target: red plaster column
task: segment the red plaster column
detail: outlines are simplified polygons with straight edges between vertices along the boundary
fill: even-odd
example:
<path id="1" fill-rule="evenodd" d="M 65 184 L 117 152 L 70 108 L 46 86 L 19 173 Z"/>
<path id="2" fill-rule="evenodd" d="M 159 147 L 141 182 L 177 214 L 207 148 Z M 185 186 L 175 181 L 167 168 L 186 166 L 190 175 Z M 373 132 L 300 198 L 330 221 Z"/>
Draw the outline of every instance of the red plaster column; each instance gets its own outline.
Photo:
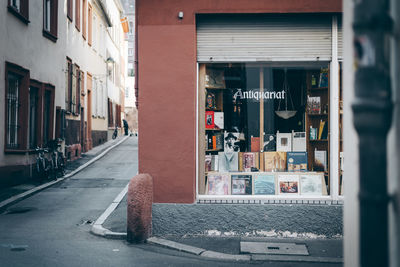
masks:
<path id="1" fill-rule="evenodd" d="M 130 182 L 128 190 L 127 202 L 127 238 L 128 242 L 139 243 L 144 242 L 151 234 L 152 213 L 153 193 L 153 181 L 152 177 L 148 174 L 139 174 L 133 178 Z"/>

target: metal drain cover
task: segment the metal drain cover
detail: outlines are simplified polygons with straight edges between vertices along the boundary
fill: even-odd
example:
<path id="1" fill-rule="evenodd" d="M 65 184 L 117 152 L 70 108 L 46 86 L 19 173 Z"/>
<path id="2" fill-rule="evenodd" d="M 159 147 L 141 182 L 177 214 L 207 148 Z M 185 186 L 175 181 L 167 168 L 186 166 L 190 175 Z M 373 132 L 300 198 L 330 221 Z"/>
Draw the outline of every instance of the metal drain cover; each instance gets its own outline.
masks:
<path id="1" fill-rule="evenodd" d="M 287 243 L 282 243 L 260 242 L 240 242 L 240 249 L 241 253 L 260 254 L 264 254 L 287 255 L 309 255 L 307 248 L 305 244 Z"/>

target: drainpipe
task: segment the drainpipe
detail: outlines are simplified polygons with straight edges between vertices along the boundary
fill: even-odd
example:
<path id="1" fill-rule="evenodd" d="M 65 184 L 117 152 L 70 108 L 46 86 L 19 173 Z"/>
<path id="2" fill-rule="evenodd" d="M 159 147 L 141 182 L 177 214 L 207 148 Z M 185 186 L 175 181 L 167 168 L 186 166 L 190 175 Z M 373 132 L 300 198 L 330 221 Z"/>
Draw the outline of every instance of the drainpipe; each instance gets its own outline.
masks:
<path id="1" fill-rule="evenodd" d="M 354 117 L 354 125 L 359 137 L 359 165 L 360 187 L 359 197 L 360 213 L 360 263 L 362 267 L 384 267 L 389 266 L 388 251 L 388 207 L 389 197 L 387 191 L 387 165 L 386 154 L 387 134 L 391 125 L 393 105 L 391 99 L 391 82 L 389 61 L 390 57 L 390 37 L 392 25 L 392 21 L 389 15 L 389 0 L 359 0 L 354 2 L 354 19 L 353 23 L 354 37 L 354 47 L 356 68 L 355 75 L 355 99 L 352 105 Z"/>
<path id="2" fill-rule="evenodd" d="M 139 109 L 139 98 L 138 100 L 139 94 L 139 90 L 138 85 L 139 81 L 138 77 L 139 75 L 138 62 L 138 9 L 139 1 L 137 0 L 135 3 L 135 57 L 134 61 L 135 75 L 135 94 L 136 102 L 135 104 L 137 109 Z"/>

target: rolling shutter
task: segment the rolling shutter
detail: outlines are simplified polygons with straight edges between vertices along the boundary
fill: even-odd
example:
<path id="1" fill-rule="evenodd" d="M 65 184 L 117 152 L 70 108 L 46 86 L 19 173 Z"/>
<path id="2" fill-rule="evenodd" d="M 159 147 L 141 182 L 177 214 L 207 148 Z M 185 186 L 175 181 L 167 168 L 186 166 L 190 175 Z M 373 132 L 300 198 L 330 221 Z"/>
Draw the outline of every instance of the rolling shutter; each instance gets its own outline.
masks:
<path id="1" fill-rule="evenodd" d="M 207 15 L 199 16 L 197 20 L 197 60 L 200 62 L 237 62 L 272 61 L 330 61 L 332 52 L 331 49 L 331 16 L 327 15 L 278 15 L 263 14 L 259 15 Z"/>
<path id="2" fill-rule="evenodd" d="M 339 59 L 343 59 L 343 29 L 342 22 L 341 18 L 338 18 L 338 57 Z"/>

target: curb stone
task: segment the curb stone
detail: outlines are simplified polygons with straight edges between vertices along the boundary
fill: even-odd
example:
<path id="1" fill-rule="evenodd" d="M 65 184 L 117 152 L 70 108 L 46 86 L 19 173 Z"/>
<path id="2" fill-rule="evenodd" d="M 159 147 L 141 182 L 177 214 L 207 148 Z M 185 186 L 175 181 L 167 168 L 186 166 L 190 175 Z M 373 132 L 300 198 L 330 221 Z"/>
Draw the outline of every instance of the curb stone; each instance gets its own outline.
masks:
<path id="1" fill-rule="evenodd" d="M 68 178 L 74 175 L 87 167 L 105 155 L 112 149 L 128 139 L 129 137 L 130 136 L 125 136 L 124 138 L 115 144 L 106 149 L 98 155 L 84 164 L 79 167 L 66 175 L 53 181 L 43 184 L 20 194 L 13 196 L 1 202 L 0 203 L 0 210 L 2 210 L 9 206 L 29 197 L 36 193 L 37 193 L 47 188 Z"/>
<path id="2" fill-rule="evenodd" d="M 124 187 L 124 188 L 117 196 L 104 212 L 100 215 L 100 217 L 96 220 L 91 229 L 90 232 L 95 235 L 100 236 L 111 239 L 126 239 L 127 237 L 127 233 L 114 232 L 110 230 L 105 228 L 102 226 L 103 224 L 106 220 L 118 206 L 128 191 L 129 183 Z"/>
<path id="3" fill-rule="evenodd" d="M 303 262 L 326 263 L 343 263 L 343 258 L 323 257 L 297 256 L 279 255 L 257 254 L 230 254 L 218 252 L 192 246 L 187 245 L 173 241 L 168 240 L 156 237 L 152 237 L 147 239 L 147 243 L 158 245 L 171 249 L 192 254 L 197 255 L 201 257 L 210 258 L 219 260 L 242 261 L 265 261 L 288 262 Z"/>

